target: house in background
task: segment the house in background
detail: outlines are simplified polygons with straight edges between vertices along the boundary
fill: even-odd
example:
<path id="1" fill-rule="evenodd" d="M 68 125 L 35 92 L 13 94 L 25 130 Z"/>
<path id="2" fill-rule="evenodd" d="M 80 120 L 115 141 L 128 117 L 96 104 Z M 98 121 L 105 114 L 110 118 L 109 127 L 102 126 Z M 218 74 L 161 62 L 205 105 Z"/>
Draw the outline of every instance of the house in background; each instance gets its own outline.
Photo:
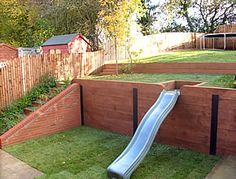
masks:
<path id="1" fill-rule="evenodd" d="M 90 51 L 91 51 L 91 46 L 88 40 L 82 35 L 78 33 L 74 34 L 68 34 L 64 35 L 54 36 L 49 39 L 44 43 L 42 45 L 42 50 L 44 54 L 60 54 L 79 53 L 84 53 Z"/>
<path id="2" fill-rule="evenodd" d="M 7 59 L 13 59 L 18 57 L 18 53 L 17 49 L 9 45 L 2 43 L 0 43 L 0 61 L 5 61 Z"/>

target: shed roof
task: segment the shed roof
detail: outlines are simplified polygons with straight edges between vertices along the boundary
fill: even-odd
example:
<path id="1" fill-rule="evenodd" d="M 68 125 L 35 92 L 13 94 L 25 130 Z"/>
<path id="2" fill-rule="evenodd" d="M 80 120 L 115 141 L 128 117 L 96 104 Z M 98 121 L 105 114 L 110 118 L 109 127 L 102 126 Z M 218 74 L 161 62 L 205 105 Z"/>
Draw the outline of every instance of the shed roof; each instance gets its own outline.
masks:
<path id="1" fill-rule="evenodd" d="M 42 44 L 42 46 L 58 45 L 62 45 L 67 44 L 71 41 L 77 36 L 80 34 L 78 33 L 73 33 L 75 34 L 70 34 L 62 35 L 54 36 L 52 37 Z"/>
<path id="2" fill-rule="evenodd" d="M 206 34 L 204 35 L 206 39 L 207 38 L 225 38 L 223 37 L 230 38 L 236 38 L 236 32 L 230 32 L 228 33 L 218 33 Z"/>

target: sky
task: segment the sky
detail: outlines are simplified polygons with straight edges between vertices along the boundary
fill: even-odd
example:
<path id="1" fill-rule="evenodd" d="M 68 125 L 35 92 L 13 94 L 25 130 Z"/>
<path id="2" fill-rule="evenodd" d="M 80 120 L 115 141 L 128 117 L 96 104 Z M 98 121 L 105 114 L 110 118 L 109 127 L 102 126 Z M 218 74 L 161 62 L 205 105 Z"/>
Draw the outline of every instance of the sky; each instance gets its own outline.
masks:
<path id="1" fill-rule="evenodd" d="M 155 4 L 161 3 L 161 4 L 166 1 L 164 0 L 151 0 L 152 3 Z"/>
<path id="2" fill-rule="evenodd" d="M 159 29 L 161 23 L 162 25 L 166 23 L 167 23 L 164 17 L 160 17 L 158 21 L 155 23 L 154 22 L 154 26 L 157 30 L 161 30 Z M 175 19 L 177 23 L 184 25 L 187 25 L 187 23 L 185 19 L 179 18 L 180 19 Z M 151 1 L 154 5 L 158 4 L 162 4 L 167 0 L 151 0 Z M 192 13 L 191 11 L 190 14 Z"/>

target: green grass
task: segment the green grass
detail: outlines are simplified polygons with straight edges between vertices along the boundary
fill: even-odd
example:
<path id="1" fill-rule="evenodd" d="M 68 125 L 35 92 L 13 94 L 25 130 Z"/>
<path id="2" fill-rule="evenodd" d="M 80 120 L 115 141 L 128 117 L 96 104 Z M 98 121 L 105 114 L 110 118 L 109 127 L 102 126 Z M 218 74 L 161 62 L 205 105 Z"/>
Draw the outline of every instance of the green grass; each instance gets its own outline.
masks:
<path id="1" fill-rule="evenodd" d="M 108 80 L 114 80 L 133 81 L 153 83 L 157 83 L 166 81 L 171 80 L 183 80 L 200 81 L 207 82 L 206 86 L 223 87 L 228 88 L 232 88 L 235 86 L 233 85 L 234 79 L 234 75 L 230 75 L 204 74 L 122 74 L 118 76 L 96 76 L 88 77 L 89 79 Z M 236 62 L 236 51 L 230 51 L 196 50 L 183 50 L 181 51 L 163 52 L 158 55 L 146 58 L 134 60 L 134 62 L 141 63 L 152 63 L 159 62 L 157 63 L 176 62 Z M 127 60 L 118 62 L 122 63 L 126 63 L 129 61 Z"/>
<path id="2" fill-rule="evenodd" d="M 154 83 L 158 83 L 171 80 L 184 80 L 197 81 L 208 82 L 205 86 L 223 87 L 228 88 L 232 88 L 234 87 L 233 83 L 234 81 L 234 75 L 227 75 L 209 74 L 121 74 L 117 76 L 116 75 L 104 76 L 91 76 L 86 78 L 88 79 L 107 80 L 113 80 L 132 81 L 141 82 Z"/>
<path id="3" fill-rule="evenodd" d="M 52 179 L 65 178 L 106 178 L 106 169 L 111 162 L 124 150 L 130 139 L 129 137 L 99 130 L 87 127 L 79 127 L 79 128 L 69 131 L 33 140 L 17 145 L 16 145 L 3 149 L 27 163 L 46 174 L 39 178 L 48 178 Z M 180 178 L 200 179 L 205 177 L 213 167 L 219 159 L 219 157 L 206 155 L 198 153 L 188 150 L 180 149 L 164 145 L 154 144 L 147 156 L 135 172 L 132 178 L 165 178 L 182 179 Z"/>
<path id="4" fill-rule="evenodd" d="M 135 62 L 144 63 L 150 63 L 159 62 L 163 63 L 170 62 L 236 62 L 236 51 L 225 51 L 207 50 L 180 50 L 182 51 L 163 52 L 155 56 L 144 58 L 134 60 L 134 64 Z M 120 61 L 120 63 L 126 63 L 129 61 L 127 60 L 123 60 L 125 61 Z"/>

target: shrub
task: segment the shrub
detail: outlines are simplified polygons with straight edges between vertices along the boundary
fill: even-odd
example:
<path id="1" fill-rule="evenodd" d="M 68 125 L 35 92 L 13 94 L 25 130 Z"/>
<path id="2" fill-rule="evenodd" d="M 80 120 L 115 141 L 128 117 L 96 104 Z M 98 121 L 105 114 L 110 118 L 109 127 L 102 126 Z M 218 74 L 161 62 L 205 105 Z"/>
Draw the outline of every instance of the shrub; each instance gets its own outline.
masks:
<path id="1" fill-rule="evenodd" d="M 39 84 L 34 87 L 24 96 L 2 110 L 0 116 L 0 134 L 4 133 L 6 131 L 10 128 L 17 124 L 18 122 L 22 120 L 24 116 L 23 113 L 23 109 L 27 107 L 32 105 L 32 101 L 34 101 L 38 99 L 41 95 L 48 95 L 50 91 L 50 89 L 56 87 L 56 81 L 55 77 L 48 75 L 41 77 Z"/>
<path id="2" fill-rule="evenodd" d="M 119 69 L 120 73 L 131 74 L 132 72 L 132 65 L 130 64 L 122 64 Z"/>

